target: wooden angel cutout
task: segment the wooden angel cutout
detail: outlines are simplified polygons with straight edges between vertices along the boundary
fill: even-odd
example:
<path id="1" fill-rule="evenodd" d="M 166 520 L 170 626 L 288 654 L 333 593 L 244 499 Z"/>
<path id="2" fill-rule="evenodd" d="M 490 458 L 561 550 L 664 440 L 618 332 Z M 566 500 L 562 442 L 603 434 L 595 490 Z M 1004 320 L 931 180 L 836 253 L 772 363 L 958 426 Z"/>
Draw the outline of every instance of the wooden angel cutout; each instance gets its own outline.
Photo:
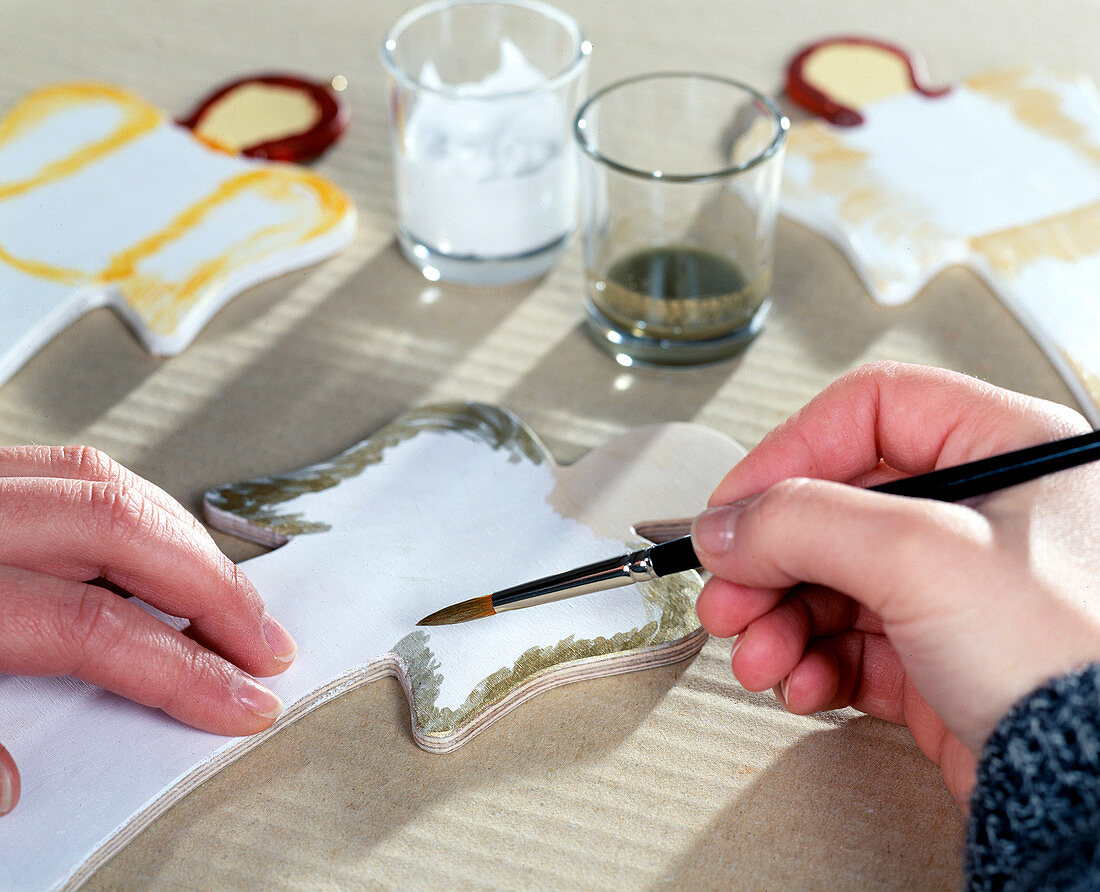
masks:
<path id="1" fill-rule="evenodd" d="M 531 432 L 504 410 L 482 405 L 456 404 L 413 411 L 336 458 L 302 470 L 220 488 L 207 495 L 208 517 L 215 525 L 277 548 L 242 565 L 272 611 L 294 634 L 300 651 L 286 674 L 266 681 L 288 707 L 273 728 L 254 738 L 227 739 L 186 727 L 165 716 L 71 679 L 0 678 L 0 726 L 23 775 L 23 796 L 0 836 L 0 888 L 16 882 L 40 888 L 79 882 L 164 809 L 228 762 L 329 698 L 385 675 L 397 676 L 409 697 L 416 741 L 429 750 L 446 753 L 544 689 L 576 680 L 666 664 L 695 654 L 706 639 L 693 610 L 700 579 L 692 573 L 453 626 L 416 628 L 420 617 L 458 599 L 618 553 L 637 545 L 630 524 L 655 517 L 693 515 L 742 451 L 732 440 L 687 423 L 643 428 L 611 442 L 571 467 L 557 467 Z M 39 842 L 48 831 L 53 844 L 44 852 Z"/>
<path id="2" fill-rule="evenodd" d="M 876 300 L 887 305 L 907 302 L 948 265 L 965 264 L 982 277 L 1044 349 L 1095 424 L 1100 424 L 1100 259 L 1100 97 L 1091 81 L 1025 70 L 980 74 L 946 91 L 923 88 L 917 69 L 878 64 L 886 45 L 860 38 L 840 38 L 816 44 L 796 56 L 790 79 L 796 100 L 831 119 L 854 104 L 860 121 L 840 115 L 841 127 L 827 120 L 798 121 L 790 130 L 783 190 L 783 213 L 827 236 L 844 251 Z M 812 67 L 815 57 L 831 51 L 831 64 Z M 803 87 L 807 71 L 813 71 L 815 97 Z"/>
<path id="3" fill-rule="evenodd" d="M 46 87 L 27 96 L 0 119 L 0 317 L 0 384 L 63 328 L 95 306 L 113 306 L 149 351 L 162 355 L 178 353 L 188 345 L 217 310 L 243 289 L 336 253 L 349 243 L 355 230 L 355 210 L 347 196 L 327 180 L 300 167 L 248 160 L 217 150 L 137 96 L 112 86 L 84 82 Z"/>

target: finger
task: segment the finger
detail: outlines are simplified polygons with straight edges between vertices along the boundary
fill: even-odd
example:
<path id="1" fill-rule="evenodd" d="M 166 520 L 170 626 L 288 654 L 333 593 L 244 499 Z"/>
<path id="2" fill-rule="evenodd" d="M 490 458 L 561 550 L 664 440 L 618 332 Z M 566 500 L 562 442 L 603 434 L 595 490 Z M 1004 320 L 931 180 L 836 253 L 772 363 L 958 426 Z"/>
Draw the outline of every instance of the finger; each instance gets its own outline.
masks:
<path id="1" fill-rule="evenodd" d="M 970 795 L 974 786 L 977 761 L 975 754 L 944 724 L 940 717 L 911 683 L 905 683 L 902 687 L 902 696 L 904 719 L 921 751 L 940 768 L 947 786 L 962 811 L 968 814 Z"/>
<path id="2" fill-rule="evenodd" d="M 850 631 L 837 636 L 810 641 L 798 663 L 773 689 L 790 712 L 801 714 L 851 707 L 872 716 L 896 723 L 906 722 L 906 704 L 903 695 L 906 689 L 906 675 L 896 652 L 884 636 Z"/>
<path id="3" fill-rule="evenodd" d="M 869 715 L 897 724 L 906 724 L 906 693 L 912 691 L 912 687 L 898 654 L 887 636 L 849 632 L 822 642 L 832 653 L 837 662 L 839 675 L 836 693 L 827 708 L 834 709 L 849 706 Z"/>
<path id="4" fill-rule="evenodd" d="M 814 647 L 814 640 L 836 637 L 842 633 L 857 629 L 864 632 L 879 626 L 879 621 L 850 598 L 821 587 L 796 586 L 772 609 L 750 623 L 738 640 L 736 675 L 749 690 L 763 690 L 773 687 L 791 675 Z"/>
<path id="5" fill-rule="evenodd" d="M 835 650 L 830 642 L 817 641 L 810 643 L 795 666 L 776 687 L 776 694 L 791 713 L 804 715 L 851 705 L 838 698 L 838 693 L 841 681 L 841 671 Z"/>
<path id="6" fill-rule="evenodd" d="M 890 363 L 868 365 L 837 380 L 787 421 L 771 432 L 728 474 L 711 497 L 711 505 L 724 504 L 764 490 L 782 478 L 811 477 L 851 481 L 875 472 L 881 459 L 896 472 L 915 474 L 1089 429 L 1085 419 L 1063 406 L 1006 391 L 956 372 Z M 878 480 L 897 474 L 878 474 Z"/>
<path id="7" fill-rule="evenodd" d="M 764 589 L 740 585 L 713 575 L 704 585 L 696 599 L 696 611 L 701 623 L 709 634 L 722 638 L 727 638 L 742 634 L 749 624 L 775 607 L 782 599 L 785 593 L 783 589 Z"/>
<path id="8" fill-rule="evenodd" d="M 0 668 L 3 673 L 50 676 L 73 675 L 139 703 L 159 709 L 197 728 L 231 736 L 250 734 L 268 727 L 281 711 L 281 704 L 272 692 L 228 662 L 148 614 L 139 607 L 97 587 L 8 567 L 0 567 Z"/>
<path id="9" fill-rule="evenodd" d="M 936 608 L 927 598 L 913 597 L 925 578 L 959 567 L 991 536 L 988 523 L 978 512 L 961 506 L 886 495 L 823 480 L 793 479 L 780 482 L 743 508 L 712 508 L 695 519 L 692 540 L 705 570 L 744 587 L 785 588 L 804 581 L 845 592 L 888 622 L 906 619 L 914 610 L 924 616 Z M 946 590 L 939 607 L 948 607 Z"/>
<path id="10" fill-rule="evenodd" d="M 702 625 L 713 636 L 723 638 L 739 635 L 753 622 L 763 616 L 789 595 L 785 589 L 750 588 L 713 575 L 706 581 L 697 598 L 696 611 Z M 850 628 L 874 634 L 882 633 L 882 622 L 878 616 L 849 597 L 827 587 L 803 584 L 797 587 L 792 596 L 800 598 L 808 609 L 810 618 L 811 637 L 833 636 Z"/>
<path id="11" fill-rule="evenodd" d="M 777 696 L 792 713 L 805 714 L 851 706 L 867 714 L 910 727 L 918 747 L 941 769 L 948 787 L 964 811 L 974 780 L 975 758 L 972 752 L 951 732 L 906 677 L 896 654 L 884 637 L 851 632 L 835 638 L 811 642 L 800 662 L 776 689 Z"/>
<path id="12" fill-rule="evenodd" d="M 798 597 L 788 597 L 773 609 L 752 623 L 738 637 L 731 663 L 734 673 L 743 686 L 749 691 L 765 691 L 775 686 L 793 670 L 802 657 L 809 640 L 811 621 L 805 605 Z"/>
<path id="13" fill-rule="evenodd" d="M 837 638 L 811 643 L 803 660 L 776 690 L 777 695 L 791 713 L 802 714 L 850 706 L 870 715 L 909 727 L 918 746 L 941 770 L 948 787 L 964 812 L 974 782 L 975 756 L 946 726 L 905 675 L 899 660 L 886 638 L 849 633 Z"/>
<path id="14" fill-rule="evenodd" d="M 964 815 L 969 815 L 969 804 L 976 780 L 977 758 L 963 743 L 958 737 L 943 726 L 941 740 L 937 748 L 939 754 L 934 760 L 940 767 L 947 787 Z"/>
<path id="15" fill-rule="evenodd" d="M 828 587 L 804 583 L 791 590 L 805 603 L 811 618 L 811 638 L 825 638 L 835 636 L 850 629 L 870 634 L 882 634 L 883 628 L 881 618 L 852 598 Z"/>
<path id="16" fill-rule="evenodd" d="M 163 490 L 123 466 L 101 451 L 89 446 L 45 446 L 29 445 L 0 448 L 0 477 L 53 477 L 115 484 L 121 488 L 138 491 L 146 498 L 207 535 L 205 528 L 193 515 Z"/>
<path id="17" fill-rule="evenodd" d="M 194 536 L 192 526 L 138 492 L 116 483 L 55 478 L 0 478 L 0 515 L 4 520 L 4 535 L 0 540 L 0 563 L 80 582 L 101 576 L 171 615 L 189 618 L 200 641 L 253 674 L 270 675 L 283 671 L 294 657 L 295 645 L 289 634 L 266 612 L 259 594 L 241 571 L 206 537 Z"/>
<path id="18" fill-rule="evenodd" d="M 6 815 L 12 811 L 18 802 L 20 795 L 20 776 L 14 760 L 6 749 L 0 744 L 0 816 Z"/>

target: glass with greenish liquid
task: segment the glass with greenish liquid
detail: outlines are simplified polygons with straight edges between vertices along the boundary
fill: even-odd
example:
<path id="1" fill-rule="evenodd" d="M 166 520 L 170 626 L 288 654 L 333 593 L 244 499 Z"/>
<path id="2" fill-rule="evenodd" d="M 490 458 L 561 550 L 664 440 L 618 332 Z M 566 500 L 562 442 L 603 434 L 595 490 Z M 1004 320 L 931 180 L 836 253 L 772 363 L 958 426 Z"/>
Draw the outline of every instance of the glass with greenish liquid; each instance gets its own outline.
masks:
<path id="1" fill-rule="evenodd" d="M 642 363 L 678 365 L 713 362 L 739 353 L 760 332 L 770 304 L 772 245 L 787 121 L 772 100 L 744 85 L 709 74 L 673 73 L 644 75 L 614 84 L 591 96 L 579 111 L 573 129 L 581 150 L 580 181 L 582 237 L 586 275 L 587 329 L 623 365 Z"/>
<path id="2" fill-rule="evenodd" d="M 589 295 L 593 309 L 615 326 L 637 337 L 705 341 L 748 328 L 757 316 L 768 291 L 767 275 L 750 280 L 733 261 L 712 251 L 688 245 L 671 245 L 644 249 L 631 253 L 612 263 L 604 276 L 589 274 Z"/>

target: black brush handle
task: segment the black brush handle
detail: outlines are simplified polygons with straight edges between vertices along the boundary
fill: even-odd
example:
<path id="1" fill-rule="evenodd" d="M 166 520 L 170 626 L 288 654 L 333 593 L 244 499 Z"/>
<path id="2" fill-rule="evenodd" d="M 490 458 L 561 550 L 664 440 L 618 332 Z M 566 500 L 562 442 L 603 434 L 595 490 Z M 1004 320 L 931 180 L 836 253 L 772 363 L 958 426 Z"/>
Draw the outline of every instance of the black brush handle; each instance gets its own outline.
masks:
<path id="1" fill-rule="evenodd" d="M 951 502 L 985 494 L 1100 459 L 1100 430 L 1087 433 L 963 464 L 870 487 L 872 491 L 889 494 Z M 655 575 L 660 577 L 701 567 L 693 548 L 690 535 L 650 547 L 649 553 Z"/>
<path id="2" fill-rule="evenodd" d="M 951 502 L 989 493 L 1059 471 L 1100 459 L 1100 430 L 1010 452 L 963 464 L 870 487 L 874 491 L 897 495 Z"/>
<path id="3" fill-rule="evenodd" d="M 700 568 L 701 564 L 693 548 L 690 536 L 686 536 L 653 546 L 649 548 L 649 555 L 654 574 L 658 577 L 662 577 L 675 573 Z"/>

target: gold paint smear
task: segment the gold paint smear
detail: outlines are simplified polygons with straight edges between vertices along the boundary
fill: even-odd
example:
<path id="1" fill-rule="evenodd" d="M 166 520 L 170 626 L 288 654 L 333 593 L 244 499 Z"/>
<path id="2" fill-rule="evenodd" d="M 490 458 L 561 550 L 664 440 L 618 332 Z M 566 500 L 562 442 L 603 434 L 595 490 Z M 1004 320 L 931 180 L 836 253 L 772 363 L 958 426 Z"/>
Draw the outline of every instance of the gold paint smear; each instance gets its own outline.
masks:
<path id="1" fill-rule="evenodd" d="M 461 706 L 456 709 L 436 705 L 442 685 L 441 665 L 429 646 L 430 634 L 424 631 L 413 632 L 396 645 L 394 651 L 405 664 L 413 694 L 413 707 L 419 728 L 429 736 L 450 736 L 486 709 L 504 699 L 538 674 L 573 662 L 663 645 L 683 638 L 698 631 L 694 603 L 703 582 L 697 573 L 691 572 L 667 577 L 637 586 L 645 601 L 648 621 L 641 627 L 605 638 L 575 640 L 572 635 L 549 647 L 534 647 L 524 652 L 511 667 L 502 668 L 479 683 Z"/>
<path id="2" fill-rule="evenodd" d="M 847 144 L 838 129 L 818 122 L 812 122 L 792 128 L 791 151 L 808 160 L 812 170 L 811 191 L 834 196 L 838 202 L 838 214 L 853 226 L 874 222 L 888 241 L 917 237 L 929 240 L 936 240 L 941 234 L 939 229 L 926 221 L 922 221 L 900 192 L 891 189 L 871 171 L 868 154 Z"/>
<path id="3" fill-rule="evenodd" d="M 995 270 L 1008 278 L 1015 278 L 1025 267 L 1043 259 L 1051 259 L 1069 262 L 1100 253 L 1100 201 L 1070 212 L 1062 213 L 1043 220 L 972 238 L 969 243 L 972 250 L 985 258 Z"/>
<path id="4" fill-rule="evenodd" d="M 845 143 L 835 128 L 829 128 L 817 121 L 797 125 L 791 128 L 789 135 L 789 150 L 809 160 L 813 169 L 813 185 L 816 190 L 833 193 L 835 189 L 829 187 L 839 181 L 840 185 L 845 185 L 852 176 L 862 173 L 869 159 L 868 154 Z"/>
<path id="5" fill-rule="evenodd" d="M 1065 113 L 1061 107 L 1061 99 L 1056 91 L 1029 83 L 1028 72 L 1019 70 L 1012 70 L 991 73 L 971 78 L 965 83 L 971 89 L 1007 106 L 1019 122 L 1026 127 L 1058 141 L 1065 143 L 1094 164 L 1100 164 L 1100 148 L 1095 144 L 1087 127 L 1079 121 Z"/>
<path id="6" fill-rule="evenodd" d="M 221 184 L 218 188 L 184 211 L 169 225 L 116 256 L 99 276 L 102 281 L 114 281 L 132 275 L 140 261 L 158 252 L 168 243 L 177 239 L 188 230 L 197 227 L 216 207 L 236 198 L 245 191 L 254 191 L 266 198 L 275 202 L 298 203 L 293 188 L 307 178 L 290 175 L 292 170 L 261 168 L 245 172 Z M 313 176 L 314 190 L 321 199 L 322 223 L 316 223 L 303 236 L 307 239 L 331 226 L 347 206 L 335 188 Z"/>
<path id="7" fill-rule="evenodd" d="M 38 261 L 22 259 L 11 254 L 0 245 L 0 263 L 10 266 L 36 278 L 51 280 L 67 284 L 77 284 L 88 279 L 87 273 L 82 270 L 59 267 Z"/>
<path id="8" fill-rule="evenodd" d="M 349 211 L 349 199 L 331 183 L 309 172 L 289 166 L 255 168 L 225 182 L 177 216 L 172 223 L 115 256 L 100 273 L 62 267 L 14 255 L 0 246 L 0 261 L 36 278 L 72 284 L 88 281 L 117 284 L 126 299 L 152 331 L 163 334 L 174 333 L 182 316 L 200 299 L 204 290 L 234 269 L 295 244 L 302 244 L 340 224 Z M 34 92 L 0 121 L 0 144 L 15 139 L 44 120 L 70 107 L 97 102 L 112 103 L 125 113 L 111 134 L 47 165 L 35 175 L 26 179 L 0 184 L 0 200 L 7 199 L 75 173 L 159 125 L 165 120 L 157 109 L 124 90 L 103 84 L 61 84 Z M 175 284 L 139 270 L 139 264 L 198 226 L 216 208 L 236 198 L 248 190 L 274 203 L 293 206 L 297 212 L 291 220 L 249 233 L 231 248 L 196 265 L 184 282 Z"/>
<path id="9" fill-rule="evenodd" d="M 790 151 L 810 162 L 812 172 L 810 194 L 828 194 L 836 199 L 838 216 L 852 227 L 870 226 L 884 242 L 905 246 L 907 259 L 921 261 L 924 266 L 937 262 L 949 237 L 913 200 L 875 175 L 869 164 L 868 154 L 847 144 L 840 129 L 814 120 L 791 128 Z M 876 279 L 882 288 L 890 287 L 889 277 L 904 279 L 907 275 L 899 271 L 888 271 L 880 267 Z M 796 190 L 789 184 L 785 184 L 784 189 Z"/>
<path id="10" fill-rule="evenodd" d="M 105 137 L 75 150 L 68 155 L 46 165 L 35 175 L 29 178 L 0 184 L 0 200 L 4 200 L 72 174 L 158 126 L 164 119 L 159 110 L 128 92 L 111 86 L 95 84 L 61 84 L 32 93 L 0 120 L 0 145 L 13 140 L 51 116 L 72 107 L 99 101 L 116 105 L 125 114 L 114 131 Z"/>
<path id="11" fill-rule="evenodd" d="M 426 431 L 452 432 L 489 446 L 492 450 L 506 450 L 512 462 L 526 461 L 536 465 L 546 462 L 547 450 L 518 418 L 499 407 L 474 403 L 449 403 L 425 407 L 403 415 L 366 440 L 328 461 L 289 473 L 225 486 L 208 492 L 204 500 L 213 508 L 237 516 L 251 525 L 270 529 L 280 536 L 288 537 L 329 530 L 328 524 L 307 519 L 300 513 L 279 511 L 281 505 L 304 494 L 323 491 L 359 475 L 369 466 L 380 463 L 386 451 Z"/>
<path id="12" fill-rule="evenodd" d="M 115 256 L 97 279 L 105 283 L 118 283 L 127 302 L 138 312 L 153 331 L 173 332 L 181 318 L 213 282 L 226 277 L 231 270 L 270 255 L 292 244 L 302 244 L 339 224 L 348 211 L 348 198 L 330 183 L 312 174 L 289 167 L 264 168 L 245 172 L 228 181 L 177 216 L 169 225 Z M 139 264 L 196 228 L 217 208 L 237 198 L 245 192 L 253 192 L 274 203 L 294 206 L 299 211 L 286 222 L 269 226 L 250 233 L 228 250 L 197 265 L 184 282 L 172 284 L 138 270 Z M 310 210 L 310 216 L 303 221 L 301 212 Z"/>

